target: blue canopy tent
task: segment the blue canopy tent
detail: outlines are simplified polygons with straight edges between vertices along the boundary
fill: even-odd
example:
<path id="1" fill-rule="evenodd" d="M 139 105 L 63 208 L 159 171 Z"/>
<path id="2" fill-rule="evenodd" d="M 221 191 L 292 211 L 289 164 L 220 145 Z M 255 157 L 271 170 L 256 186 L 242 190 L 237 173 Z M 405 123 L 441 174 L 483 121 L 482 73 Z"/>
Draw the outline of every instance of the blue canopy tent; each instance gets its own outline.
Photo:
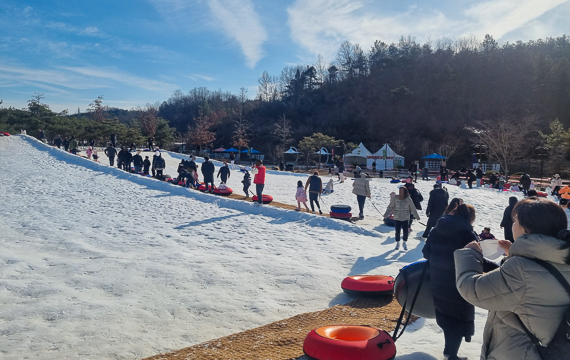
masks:
<path id="1" fill-rule="evenodd" d="M 422 159 L 426 159 L 431 160 L 435 159 L 440 160 L 446 159 L 445 157 L 436 153 L 432 153 L 432 154 L 422 157 Z"/>
<path id="2" fill-rule="evenodd" d="M 426 167 L 431 170 L 439 170 L 443 162 L 443 161 L 447 158 L 443 156 L 436 153 L 431 154 L 423 157 L 421 158 L 425 160 L 425 164 L 424 167 Z"/>
<path id="3" fill-rule="evenodd" d="M 251 152 L 251 154 L 260 154 L 260 152 L 254 149 L 252 149 Z M 241 151 L 241 153 L 245 154 L 249 153 L 249 150 L 246 149 L 246 150 Z"/>
<path id="4" fill-rule="evenodd" d="M 226 153 L 236 153 L 240 152 L 236 149 L 232 147 L 232 148 L 224 150 L 223 152 Z"/>

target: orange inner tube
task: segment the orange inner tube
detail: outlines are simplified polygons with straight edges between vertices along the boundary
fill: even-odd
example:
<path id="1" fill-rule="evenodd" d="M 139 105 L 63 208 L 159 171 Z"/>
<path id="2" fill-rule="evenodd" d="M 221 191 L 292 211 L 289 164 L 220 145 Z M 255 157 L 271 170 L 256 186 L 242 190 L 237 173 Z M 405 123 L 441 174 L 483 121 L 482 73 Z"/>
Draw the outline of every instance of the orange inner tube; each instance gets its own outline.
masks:
<path id="1" fill-rule="evenodd" d="M 323 337 L 337 340 L 346 341 L 363 341 L 377 337 L 380 334 L 378 330 L 370 327 L 361 326 L 341 325 L 333 325 L 319 328 L 315 330 L 317 334 Z"/>

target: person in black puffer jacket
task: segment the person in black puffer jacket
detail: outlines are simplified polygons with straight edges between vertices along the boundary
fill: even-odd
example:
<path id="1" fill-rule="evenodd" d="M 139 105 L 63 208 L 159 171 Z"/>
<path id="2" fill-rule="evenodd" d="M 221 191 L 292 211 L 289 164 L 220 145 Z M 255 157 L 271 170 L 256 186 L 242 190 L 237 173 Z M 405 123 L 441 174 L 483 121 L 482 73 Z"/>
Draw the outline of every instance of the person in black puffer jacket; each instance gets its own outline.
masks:
<path id="1" fill-rule="evenodd" d="M 475 219 L 475 209 L 471 206 L 462 203 L 450 214 L 442 216 L 431 231 L 422 252 L 425 258 L 429 260 L 430 282 L 436 313 L 436 322 L 443 329 L 445 341 L 444 355 L 451 359 L 460 359 L 457 354 L 463 338 L 465 338 L 468 343 L 474 333 L 474 323 L 475 311 L 474 306 L 463 299 L 456 288 L 455 279 L 455 272 L 454 251 L 462 248 L 469 243 L 477 240 L 477 235 L 473 232 L 472 224 Z"/>
<path id="2" fill-rule="evenodd" d="M 205 191 L 207 192 L 208 190 L 208 184 L 212 184 L 211 185 L 209 192 L 213 192 L 214 188 L 214 177 L 215 167 L 213 163 L 209 161 L 209 157 L 205 156 L 204 161 L 202 165 L 201 171 L 204 178 Z"/>
<path id="3" fill-rule="evenodd" d="M 423 201 L 423 197 L 421 193 L 415 188 L 414 184 L 410 183 L 407 183 L 403 185 L 407 188 L 409 195 L 409 196 L 412 200 L 417 210 L 422 210 L 421 202 Z M 412 222 L 414 218 L 412 215 L 408 224 L 409 226 L 409 230 L 411 233 L 411 228 Z"/>
<path id="4" fill-rule="evenodd" d="M 423 238 L 427 238 L 431 230 L 435 225 L 437 221 L 444 213 L 448 205 L 449 195 L 446 190 L 442 189 L 441 184 L 434 185 L 434 190 L 431 191 L 426 212 L 426 216 L 428 216 L 428 220 L 426 226 L 426 228 L 422 236 Z"/>

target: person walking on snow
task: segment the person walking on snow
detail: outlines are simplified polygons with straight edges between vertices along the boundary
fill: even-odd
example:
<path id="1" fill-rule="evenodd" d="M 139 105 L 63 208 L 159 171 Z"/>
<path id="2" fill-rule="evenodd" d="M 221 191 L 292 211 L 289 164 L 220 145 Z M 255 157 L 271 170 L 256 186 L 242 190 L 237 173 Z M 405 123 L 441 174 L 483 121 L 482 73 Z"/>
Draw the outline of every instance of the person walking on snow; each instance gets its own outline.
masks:
<path id="1" fill-rule="evenodd" d="M 361 219 L 365 218 L 363 213 L 366 197 L 371 198 L 371 193 L 369 183 L 369 179 L 365 177 L 355 178 L 353 185 L 353 189 L 352 193 L 356 195 L 359 208 L 359 218 Z"/>
<path id="2" fill-rule="evenodd" d="M 242 182 L 243 186 L 243 190 L 246 196 L 245 198 L 248 199 L 249 197 L 249 193 L 248 191 L 251 184 L 251 177 L 248 171 L 246 169 L 244 175 Z"/>
<path id="3" fill-rule="evenodd" d="M 204 163 L 202 164 L 201 171 L 203 175 L 204 179 L 205 191 L 208 192 L 212 193 L 214 189 L 214 177 L 215 167 L 213 163 L 209 161 L 209 157 L 205 156 L 204 159 Z M 208 190 L 208 184 L 212 184 L 210 190 Z"/>
<path id="4" fill-rule="evenodd" d="M 110 166 L 114 166 L 114 160 L 117 153 L 116 149 L 110 144 L 104 151 L 105 155 L 109 158 L 109 162 Z"/>
<path id="5" fill-rule="evenodd" d="M 420 217 L 412 200 L 409 196 L 407 188 L 403 186 L 399 188 L 399 195 L 391 199 L 383 218 L 387 219 L 392 213 L 395 226 L 395 235 L 396 245 L 395 250 L 398 250 L 400 246 L 400 230 L 403 230 L 403 249 L 407 251 L 407 244 L 406 242 L 408 238 L 409 222 L 412 216 L 420 221 Z"/>
<path id="6" fill-rule="evenodd" d="M 222 184 L 226 184 L 228 179 L 229 179 L 231 173 L 229 168 L 227 162 L 224 162 L 222 167 L 220 168 L 218 172 L 217 177 L 221 177 L 221 182 Z"/>
<path id="7" fill-rule="evenodd" d="M 449 196 L 448 192 L 441 188 L 441 184 L 434 184 L 434 189 L 430 193 L 428 204 L 426 211 L 426 216 L 428 216 L 428 220 L 426 226 L 426 228 L 421 238 L 427 238 L 432 228 L 434 227 L 438 220 L 444 213 L 448 206 Z"/>
<path id="8" fill-rule="evenodd" d="M 308 178 L 305 185 L 305 191 L 309 190 L 309 197 L 312 213 L 315 214 L 314 202 L 316 204 L 320 214 L 322 215 L 322 213 L 318 199 L 322 192 L 323 186 L 322 181 L 318 175 L 320 174 L 316 170 L 313 175 Z"/>
<path id="9" fill-rule="evenodd" d="M 298 205 L 298 207 L 294 210 L 299 211 L 301 210 L 301 204 L 302 202 L 305 207 L 308 213 L 309 209 L 306 203 L 308 199 L 307 200 L 307 195 L 302 182 L 300 179 L 297 184 L 297 191 L 295 197 L 297 201 Z"/>
<path id="10" fill-rule="evenodd" d="M 263 203 L 262 195 L 264 187 L 266 171 L 266 167 L 263 164 L 262 160 L 257 160 L 256 164 L 252 168 L 252 172 L 254 175 L 254 184 L 256 184 L 256 192 L 258 199 L 257 205 L 262 205 Z"/>
<path id="11" fill-rule="evenodd" d="M 91 157 L 93 153 L 92 147 L 90 146 L 89 146 L 86 151 L 87 158 L 90 159 L 91 159 Z"/>
<path id="12" fill-rule="evenodd" d="M 407 183 L 403 185 L 405 186 L 408 191 L 409 196 L 413 202 L 417 210 L 422 210 L 421 202 L 423 201 L 423 197 L 421 193 L 415 188 L 414 184 L 410 183 Z M 409 230 L 411 233 L 411 224 L 412 226 L 413 217 L 410 217 L 408 225 L 409 226 Z"/>

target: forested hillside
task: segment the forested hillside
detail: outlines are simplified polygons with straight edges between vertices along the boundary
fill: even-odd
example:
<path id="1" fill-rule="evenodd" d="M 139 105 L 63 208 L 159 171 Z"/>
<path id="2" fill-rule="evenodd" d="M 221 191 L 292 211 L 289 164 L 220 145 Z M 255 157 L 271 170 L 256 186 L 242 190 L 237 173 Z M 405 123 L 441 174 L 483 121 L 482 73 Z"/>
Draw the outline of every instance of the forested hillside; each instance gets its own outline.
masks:
<path id="1" fill-rule="evenodd" d="M 318 131 L 347 142 L 362 143 L 375 152 L 386 140 L 411 160 L 436 150 L 443 143 L 458 143 L 456 156 L 469 157 L 476 141 L 465 127 L 477 127 L 482 122 L 506 122 L 522 131 L 532 130 L 538 143 L 540 139 L 536 130 L 548 131 L 548 124 L 558 117 L 566 128 L 570 123 L 570 36 L 499 45 L 490 35 L 480 42 L 473 38 L 419 44 L 410 38 L 402 38 L 398 44 L 388 44 L 378 41 L 371 49 L 365 50 L 347 42 L 342 45 L 333 64 L 327 64 L 320 58 L 317 64 L 285 68 L 279 76 L 263 73 L 259 80 L 259 89 L 255 100 L 244 101 L 247 97 L 198 88 L 185 94 L 178 92 L 161 104 L 159 114 L 182 133 L 202 114 L 208 118 L 216 135 L 216 145 L 231 146 L 237 119 L 243 117 L 249 125 L 248 135 L 252 145 L 268 152 L 278 141 L 272 134 L 283 115 L 290 122 L 293 138 L 297 141 Z"/>

